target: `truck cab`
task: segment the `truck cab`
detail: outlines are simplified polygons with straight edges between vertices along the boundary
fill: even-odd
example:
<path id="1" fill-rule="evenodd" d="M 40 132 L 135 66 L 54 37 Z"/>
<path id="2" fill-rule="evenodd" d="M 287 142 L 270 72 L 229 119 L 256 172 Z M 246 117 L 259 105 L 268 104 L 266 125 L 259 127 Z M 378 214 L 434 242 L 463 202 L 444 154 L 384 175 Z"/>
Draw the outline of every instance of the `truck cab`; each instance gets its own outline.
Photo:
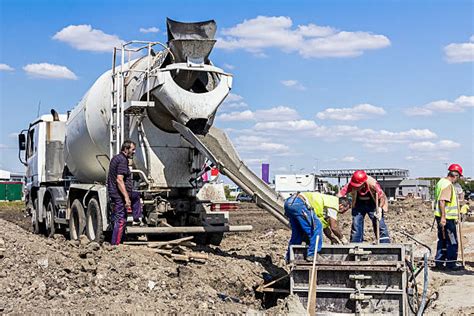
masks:
<path id="1" fill-rule="evenodd" d="M 19 160 L 26 166 L 25 181 L 25 201 L 28 212 L 32 215 L 33 229 L 37 232 L 44 230 L 45 214 L 43 205 L 47 186 L 54 184 L 59 184 L 63 181 L 64 163 L 64 157 L 63 153 L 67 115 L 61 115 L 52 109 L 52 114 L 46 115 L 42 115 L 29 124 L 28 129 L 22 130 L 18 137 L 19 141 Z"/>

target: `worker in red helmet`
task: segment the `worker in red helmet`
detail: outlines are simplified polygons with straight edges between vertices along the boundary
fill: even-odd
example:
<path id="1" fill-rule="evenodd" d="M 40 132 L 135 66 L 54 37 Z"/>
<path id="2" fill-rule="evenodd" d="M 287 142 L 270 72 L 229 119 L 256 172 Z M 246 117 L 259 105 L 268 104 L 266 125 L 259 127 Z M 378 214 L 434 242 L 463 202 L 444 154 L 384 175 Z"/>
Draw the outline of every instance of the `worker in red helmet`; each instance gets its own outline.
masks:
<path id="1" fill-rule="evenodd" d="M 437 183 L 435 189 L 435 209 L 434 213 L 438 228 L 438 235 L 437 250 L 435 258 L 435 269 L 459 270 L 464 268 L 456 264 L 458 253 L 458 242 L 457 237 L 456 222 L 458 218 L 458 209 L 459 203 L 457 194 L 454 185 L 463 174 L 463 168 L 458 164 L 451 164 L 448 169 L 447 177 L 440 179 Z"/>
<path id="2" fill-rule="evenodd" d="M 387 227 L 384 220 L 384 214 L 388 209 L 388 202 L 385 194 L 377 181 L 373 178 L 367 175 L 365 171 L 361 170 L 357 170 L 353 174 L 350 182 L 343 187 L 338 194 L 339 197 L 343 197 L 348 194 L 352 194 L 352 217 L 351 242 L 358 243 L 363 242 L 364 234 L 364 223 L 365 215 L 368 215 L 372 221 L 375 233 L 377 225 L 377 221 L 379 221 L 379 229 L 380 243 L 390 243 L 390 239 Z"/>

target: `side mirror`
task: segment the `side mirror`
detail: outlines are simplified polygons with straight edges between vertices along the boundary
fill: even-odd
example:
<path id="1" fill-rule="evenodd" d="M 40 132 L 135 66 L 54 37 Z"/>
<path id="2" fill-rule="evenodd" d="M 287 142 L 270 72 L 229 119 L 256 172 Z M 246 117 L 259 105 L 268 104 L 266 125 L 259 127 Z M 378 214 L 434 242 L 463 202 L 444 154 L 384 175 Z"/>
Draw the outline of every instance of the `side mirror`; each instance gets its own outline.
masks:
<path id="1" fill-rule="evenodd" d="M 18 135 L 18 142 L 19 150 L 22 151 L 26 150 L 26 138 L 25 134 L 22 133 Z"/>

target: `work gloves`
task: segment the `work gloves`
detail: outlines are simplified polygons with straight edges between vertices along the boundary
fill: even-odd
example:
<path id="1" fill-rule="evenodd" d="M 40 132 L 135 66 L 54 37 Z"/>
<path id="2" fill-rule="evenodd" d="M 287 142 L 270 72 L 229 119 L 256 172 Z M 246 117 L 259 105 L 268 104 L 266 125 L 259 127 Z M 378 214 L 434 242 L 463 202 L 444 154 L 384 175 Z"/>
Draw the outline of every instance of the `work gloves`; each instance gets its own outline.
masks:
<path id="1" fill-rule="evenodd" d="M 374 215 L 374 216 L 377 220 L 381 220 L 382 218 L 383 211 L 381 207 L 378 207 Z"/>

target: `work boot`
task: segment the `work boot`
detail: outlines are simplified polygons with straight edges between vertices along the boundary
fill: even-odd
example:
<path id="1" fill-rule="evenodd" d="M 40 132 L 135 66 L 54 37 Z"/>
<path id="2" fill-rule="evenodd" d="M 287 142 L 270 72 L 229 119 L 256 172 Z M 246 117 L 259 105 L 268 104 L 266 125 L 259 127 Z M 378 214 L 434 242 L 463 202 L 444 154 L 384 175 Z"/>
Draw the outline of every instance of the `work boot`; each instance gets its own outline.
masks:
<path id="1" fill-rule="evenodd" d="M 314 256 L 308 256 L 307 258 L 306 256 L 306 261 L 311 262 L 313 262 L 314 258 Z"/>
<path id="2" fill-rule="evenodd" d="M 447 269 L 445 270 L 452 271 L 461 271 L 466 269 L 461 265 L 456 265 L 454 266 L 445 268 Z"/>
<path id="3" fill-rule="evenodd" d="M 430 270 L 435 271 L 444 271 L 446 268 L 444 266 L 436 265 L 430 268 L 432 269 Z"/>

